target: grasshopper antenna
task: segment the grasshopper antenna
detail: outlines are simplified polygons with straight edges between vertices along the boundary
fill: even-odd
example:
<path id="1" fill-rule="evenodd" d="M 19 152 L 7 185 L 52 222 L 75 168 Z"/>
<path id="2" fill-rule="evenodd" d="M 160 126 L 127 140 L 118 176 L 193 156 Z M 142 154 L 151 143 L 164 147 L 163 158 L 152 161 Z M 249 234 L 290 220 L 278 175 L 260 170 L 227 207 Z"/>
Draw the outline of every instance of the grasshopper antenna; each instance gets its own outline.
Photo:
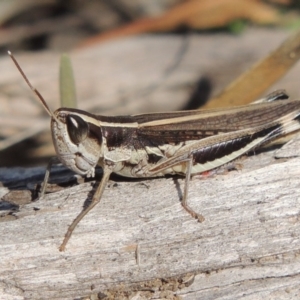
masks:
<path id="1" fill-rule="evenodd" d="M 54 114 L 50 109 L 43 97 L 35 87 L 34 88 L 25 74 L 17 61 L 13 55 L 10 51 L 7 51 L 9 56 L 10 56 L 15 65 L 28 85 L 35 95 L 36 95 L 43 106 L 44 108 L 50 116 L 51 117 L 58 123 L 60 123 L 56 116 Z"/>

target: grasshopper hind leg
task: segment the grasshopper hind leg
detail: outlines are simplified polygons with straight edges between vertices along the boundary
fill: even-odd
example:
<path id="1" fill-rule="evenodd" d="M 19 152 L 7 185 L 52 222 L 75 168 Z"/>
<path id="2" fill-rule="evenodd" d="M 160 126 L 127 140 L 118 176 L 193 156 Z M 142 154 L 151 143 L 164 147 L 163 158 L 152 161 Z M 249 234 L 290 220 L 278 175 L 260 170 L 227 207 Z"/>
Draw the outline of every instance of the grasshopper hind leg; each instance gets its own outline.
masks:
<path id="1" fill-rule="evenodd" d="M 181 204 L 184 209 L 194 218 L 198 220 L 199 222 L 203 222 L 205 220 L 203 216 L 200 214 L 196 212 L 189 206 L 187 202 L 188 196 L 189 183 L 191 178 L 193 165 L 194 155 L 190 152 L 189 154 L 183 151 L 184 152 L 180 155 L 175 156 L 177 157 L 173 157 L 164 161 L 160 164 L 149 170 L 149 177 L 157 174 L 158 173 L 163 172 L 164 170 L 184 164 L 186 165 L 185 169 L 179 172 L 177 170 L 173 173 L 178 174 L 186 173 L 185 174 L 185 179 L 184 186 L 183 195 L 181 199 Z"/>
<path id="2" fill-rule="evenodd" d="M 191 174 L 193 163 L 193 155 L 191 154 L 186 162 L 187 166 L 185 180 L 184 187 L 184 191 L 181 203 L 183 207 L 192 217 L 196 219 L 200 222 L 203 222 L 205 219 L 201 214 L 197 213 L 188 205 L 187 201 L 188 197 L 188 193 L 189 183 L 191 178 Z"/>

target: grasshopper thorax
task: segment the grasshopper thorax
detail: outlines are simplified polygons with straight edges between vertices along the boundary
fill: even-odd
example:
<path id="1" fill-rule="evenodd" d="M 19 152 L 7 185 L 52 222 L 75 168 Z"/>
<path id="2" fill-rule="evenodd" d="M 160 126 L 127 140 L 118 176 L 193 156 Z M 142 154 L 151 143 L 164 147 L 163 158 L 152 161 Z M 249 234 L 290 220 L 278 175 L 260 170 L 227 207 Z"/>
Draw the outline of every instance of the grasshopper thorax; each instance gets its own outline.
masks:
<path id="1" fill-rule="evenodd" d="M 51 118 L 51 127 L 53 143 L 58 157 L 65 166 L 77 173 L 81 175 L 86 175 L 87 177 L 94 176 L 95 171 L 95 167 L 97 164 L 101 155 L 101 147 L 102 141 L 101 128 L 94 123 L 98 121 L 85 113 L 85 112 L 76 109 L 60 108 L 54 112 L 54 117 Z"/>

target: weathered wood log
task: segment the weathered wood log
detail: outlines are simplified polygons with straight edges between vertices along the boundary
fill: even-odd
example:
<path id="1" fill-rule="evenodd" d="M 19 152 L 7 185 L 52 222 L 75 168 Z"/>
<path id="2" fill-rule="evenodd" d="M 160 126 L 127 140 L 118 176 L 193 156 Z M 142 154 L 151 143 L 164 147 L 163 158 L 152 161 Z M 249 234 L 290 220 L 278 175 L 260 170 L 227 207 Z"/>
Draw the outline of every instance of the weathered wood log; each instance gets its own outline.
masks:
<path id="1" fill-rule="evenodd" d="M 78 299 L 101 291 L 115 299 L 126 299 L 134 295 L 139 299 L 168 299 L 180 299 L 236 299 L 242 296 L 247 299 L 292 299 L 299 293 L 300 267 L 299 251 L 300 245 L 299 201 L 300 197 L 300 161 L 297 143 L 289 147 L 295 150 L 286 155 L 284 159 L 275 159 L 272 151 L 245 158 L 241 169 L 214 175 L 204 179 L 196 176 L 190 183 L 189 203 L 197 211 L 202 213 L 206 220 L 200 224 L 184 211 L 179 202 L 183 179 L 165 178 L 139 181 L 117 180 L 109 184 L 100 203 L 80 223 L 63 253 L 57 251 L 68 226 L 81 210 L 86 199 L 91 195 L 94 181 L 80 184 L 49 194 L 37 201 L 21 205 L 8 215 L 9 203 L 2 209 L 0 231 L 1 240 L 0 247 L 0 291 L 1 299 Z M 0 169 L 1 179 L 4 185 L 0 190 L 2 195 L 18 183 L 25 183 L 30 187 L 43 172 L 40 168 L 25 171 L 10 169 Z M 6 200 L 15 199 L 12 195 L 6 195 Z"/>

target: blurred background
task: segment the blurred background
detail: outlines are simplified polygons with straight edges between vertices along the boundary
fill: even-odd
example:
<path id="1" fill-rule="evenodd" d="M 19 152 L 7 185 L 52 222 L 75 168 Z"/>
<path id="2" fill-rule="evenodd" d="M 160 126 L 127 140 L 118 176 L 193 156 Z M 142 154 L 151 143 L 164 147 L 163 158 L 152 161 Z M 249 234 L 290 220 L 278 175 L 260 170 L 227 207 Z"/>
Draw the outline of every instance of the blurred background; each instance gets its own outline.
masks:
<path id="1" fill-rule="evenodd" d="M 299 25 L 299 11 L 300 5 L 299 1 L 285 0 L 216 0 L 212 1 L 198 0 L 93 0 L 86 1 L 82 0 L 69 0 L 65 1 L 51 0 L 15 0 L 5 1 L 1 0 L 0 5 L 0 42 L 2 54 L 8 47 L 12 50 L 42 51 L 40 50 L 69 51 L 80 46 L 91 46 L 98 43 L 131 35 L 153 32 L 160 33 L 182 34 L 193 31 L 202 32 L 223 30 L 233 33 L 240 33 L 250 24 L 283 26 L 284 27 L 295 27 Z"/>
<path id="2" fill-rule="evenodd" d="M 222 91 L 229 83 L 259 60 L 275 49 L 290 35 L 300 27 L 299 10 L 300 6 L 299 1 L 285 0 L 137 0 L 70 0 L 66 1 L 50 0 L 1 0 L 0 5 L 0 167 L 44 165 L 54 153 L 49 127 L 49 118 L 26 85 L 7 54 L 7 50 L 12 51 L 32 83 L 44 97 L 54 111 L 59 107 L 59 62 L 61 53 L 67 52 L 71 57 L 76 85 L 78 107 L 93 113 L 108 115 L 119 115 L 158 111 L 189 109 L 195 109 Z M 292 97 L 300 97 L 298 80 L 300 68 L 297 64 L 281 81 L 270 87 L 270 91 L 279 88 L 285 88 Z M 238 98 L 244 98 L 241 93 Z"/>

